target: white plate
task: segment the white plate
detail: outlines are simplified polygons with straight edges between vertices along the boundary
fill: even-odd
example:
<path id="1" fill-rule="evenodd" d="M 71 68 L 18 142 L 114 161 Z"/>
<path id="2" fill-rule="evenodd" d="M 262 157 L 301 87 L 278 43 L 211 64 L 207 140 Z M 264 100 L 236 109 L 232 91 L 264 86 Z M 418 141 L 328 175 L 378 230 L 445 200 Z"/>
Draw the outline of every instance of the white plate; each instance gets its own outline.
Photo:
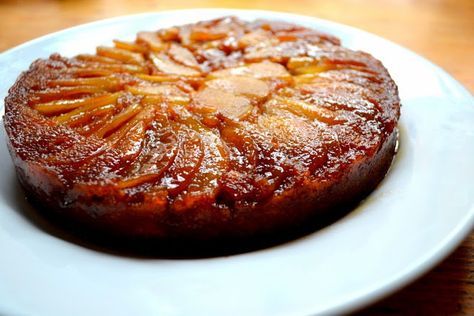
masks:
<path id="1" fill-rule="evenodd" d="M 314 18 L 265 11 L 213 10 L 184 10 L 122 17 L 84 25 L 46 36 L 19 46 L 0 55 L 0 98 L 4 97 L 17 76 L 35 59 L 57 51 L 67 55 L 93 50 L 98 44 L 109 44 L 113 38 L 132 38 L 137 31 L 158 28 L 226 15 L 236 15 L 244 19 L 264 18 L 284 20 L 301 24 L 339 36 L 345 46 L 370 52 L 382 60 L 399 86 L 403 106 L 400 124 L 401 134 L 400 151 L 390 172 L 383 182 L 358 209 L 332 225 L 305 237 L 271 248 L 233 256 L 194 260 L 146 259 L 125 257 L 93 250 L 64 240 L 46 232 L 28 215 L 33 211 L 25 201 L 16 181 L 4 141 L 0 144 L 0 252 L 0 314 L 33 315 L 298 315 L 347 312 L 361 307 L 398 289 L 432 267 L 451 252 L 471 230 L 474 222 L 474 108 L 472 95 L 441 69 L 411 52 L 381 38 L 353 28 Z"/>

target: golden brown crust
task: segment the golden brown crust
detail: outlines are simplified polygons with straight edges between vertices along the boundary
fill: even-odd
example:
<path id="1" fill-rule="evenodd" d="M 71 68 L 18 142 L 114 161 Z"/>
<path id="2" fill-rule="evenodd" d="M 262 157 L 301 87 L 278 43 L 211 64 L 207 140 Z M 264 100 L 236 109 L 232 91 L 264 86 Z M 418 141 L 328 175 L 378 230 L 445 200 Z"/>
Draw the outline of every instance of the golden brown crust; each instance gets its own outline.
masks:
<path id="1" fill-rule="evenodd" d="M 46 60 L 38 60 L 19 78 L 6 99 L 5 125 L 9 139 L 9 148 L 20 180 L 32 196 L 65 217 L 91 227 L 121 235 L 145 237 L 184 237 L 205 238 L 252 235 L 297 225 L 339 205 L 353 201 L 373 188 L 383 177 L 393 158 L 400 104 L 396 85 L 380 62 L 368 54 L 342 48 L 337 39 L 299 26 L 267 21 L 244 22 L 231 17 L 152 32 L 141 32 L 134 43 L 115 41 L 115 48 L 99 47 L 96 55 L 80 55 L 70 59 L 54 55 Z"/>

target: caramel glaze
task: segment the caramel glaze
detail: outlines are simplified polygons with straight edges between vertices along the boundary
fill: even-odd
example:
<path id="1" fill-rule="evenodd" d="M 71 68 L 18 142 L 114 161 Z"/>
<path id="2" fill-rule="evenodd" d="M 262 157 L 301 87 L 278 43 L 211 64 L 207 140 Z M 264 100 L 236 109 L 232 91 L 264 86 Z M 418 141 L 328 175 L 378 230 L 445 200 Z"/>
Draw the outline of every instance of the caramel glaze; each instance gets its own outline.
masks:
<path id="1" fill-rule="evenodd" d="M 280 22 L 264 21 L 245 22 L 231 17 L 150 32 L 140 32 L 134 42 L 114 41 L 114 47 L 98 47 L 95 55 L 82 54 L 68 59 L 55 54 L 32 64 L 29 70 L 21 75 L 7 96 L 4 122 L 8 136 L 10 151 L 21 183 L 33 197 L 69 220 L 109 233 L 137 237 L 176 237 L 207 238 L 252 235 L 295 226 L 339 205 L 356 199 L 374 187 L 383 177 L 393 158 L 400 104 L 396 86 L 383 65 L 369 54 L 340 47 L 339 39 L 304 27 Z"/>

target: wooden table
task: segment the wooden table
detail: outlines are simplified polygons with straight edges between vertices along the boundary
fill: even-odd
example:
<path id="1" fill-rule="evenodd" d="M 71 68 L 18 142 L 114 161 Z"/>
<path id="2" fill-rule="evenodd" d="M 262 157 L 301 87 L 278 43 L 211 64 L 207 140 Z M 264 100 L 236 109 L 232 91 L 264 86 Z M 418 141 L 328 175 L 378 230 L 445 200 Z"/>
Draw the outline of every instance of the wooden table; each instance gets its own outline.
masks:
<path id="1" fill-rule="evenodd" d="M 80 1 L 66 0 L 2 0 L 0 4 L 0 52 L 23 42 L 48 33 L 79 24 L 113 16 L 151 11 L 200 7 L 223 7 L 276 10 L 310 15 L 354 26 L 379 35 L 402 45 L 418 53 L 444 68 L 470 90 L 474 92 L 474 0 L 404 0 L 363 1 L 350 0 L 324 1 L 298 0 L 187 0 L 160 1 L 142 0 L 84 0 Z M 460 248 L 439 266 L 416 282 L 392 296 L 361 312 L 361 314 L 404 314 L 431 315 L 474 314 L 474 232 L 469 237 Z"/>

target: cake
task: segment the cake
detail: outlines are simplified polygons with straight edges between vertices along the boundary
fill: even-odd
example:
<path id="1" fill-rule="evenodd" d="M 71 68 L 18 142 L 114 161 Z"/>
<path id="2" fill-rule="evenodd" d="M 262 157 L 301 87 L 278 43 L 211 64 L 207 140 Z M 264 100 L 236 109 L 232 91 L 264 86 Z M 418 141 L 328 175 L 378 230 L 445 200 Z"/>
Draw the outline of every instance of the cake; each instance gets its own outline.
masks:
<path id="1" fill-rule="evenodd" d="M 344 48 L 336 37 L 305 27 L 278 21 L 259 20 L 248 22 L 231 16 L 214 20 L 138 33 L 134 42 L 115 40 L 113 47 L 98 46 L 95 54 L 82 54 L 68 58 L 56 54 L 36 61 L 19 77 L 6 98 L 4 121 L 9 149 L 19 180 L 28 196 L 41 205 L 41 210 L 53 212 L 65 221 L 107 235 L 131 238 L 174 239 L 178 238 L 204 240 L 224 238 L 240 238 L 287 230 L 318 219 L 338 207 L 361 199 L 379 183 L 389 168 L 395 152 L 400 104 L 397 87 L 382 63 L 367 53 Z"/>

